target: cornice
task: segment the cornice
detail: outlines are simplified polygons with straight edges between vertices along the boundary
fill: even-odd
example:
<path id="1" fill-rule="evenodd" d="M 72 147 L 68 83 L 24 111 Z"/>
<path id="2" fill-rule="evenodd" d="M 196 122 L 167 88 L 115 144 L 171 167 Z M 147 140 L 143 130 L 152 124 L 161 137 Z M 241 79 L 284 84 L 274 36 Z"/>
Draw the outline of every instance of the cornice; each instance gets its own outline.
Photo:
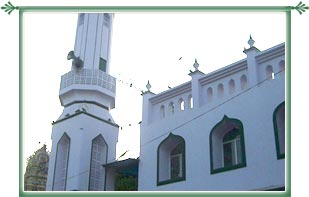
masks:
<path id="1" fill-rule="evenodd" d="M 73 114 L 63 118 L 59 120 L 55 121 L 52 122 L 52 125 L 54 125 L 61 122 L 71 118 L 77 116 L 81 114 L 84 114 L 96 119 L 100 121 L 104 122 L 113 126 L 119 128 L 119 125 L 118 125 L 107 120 L 103 119 L 99 117 L 84 111 L 79 111 Z"/>
<path id="2" fill-rule="evenodd" d="M 259 64 L 263 63 L 270 60 L 280 56 L 284 56 L 285 54 L 285 43 L 282 43 L 278 45 L 261 52 L 254 58 L 256 58 L 256 62 Z"/>
<path id="3" fill-rule="evenodd" d="M 208 74 L 199 79 L 199 81 L 201 85 L 205 85 L 221 79 L 226 77 L 244 70 L 247 69 L 247 60 L 245 59 L 239 61 L 227 66 L 215 71 Z"/>
<path id="4" fill-rule="evenodd" d="M 172 98 L 173 98 L 184 93 L 192 91 L 191 90 L 191 81 L 188 82 L 183 84 L 182 84 L 171 89 L 165 91 L 157 95 L 156 95 L 149 99 L 149 100 L 152 104 L 156 104 L 169 99 Z"/>

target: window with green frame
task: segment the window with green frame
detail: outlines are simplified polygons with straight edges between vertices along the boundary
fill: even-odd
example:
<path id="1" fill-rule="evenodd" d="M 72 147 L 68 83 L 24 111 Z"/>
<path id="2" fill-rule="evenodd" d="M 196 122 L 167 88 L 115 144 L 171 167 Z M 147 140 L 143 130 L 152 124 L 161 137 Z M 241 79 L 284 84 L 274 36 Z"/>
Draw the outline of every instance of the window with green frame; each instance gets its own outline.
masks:
<path id="1" fill-rule="evenodd" d="M 180 136 L 176 135 L 174 135 L 171 133 L 168 137 L 161 142 L 158 148 L 157 165 L 157 186 L 185 180 L 185 143 L 184 139 Z"/>
<path id="2" fill-rule="evenodd" d="M 101 58 L 100 57 L 99 64 L 99 70 L 101 70 L 105 72 L 106 72 L 106 67 L 107 61 L 105 59 Z"/>
<path id="3" fill-rule="evenodd" d="M 281 159 L 285 158 L 285 102 L 282 102 L 282 103 L 278 105 L 274 111 L 273 116 L 274 131 L 275 137 L 276 147 L 277 159 Z"/>
<path id="4" fill-rule="evenodd" d="M 243 126 L 240 120 L 228 118 L 227 116 L 224 116 L 222 120 L 217 124 L 213 128 L 210 133 L 210 152 L 211 170 L 211 174 L 213 174 L 226 171 L 244 167 L 246 166 L 245 144 L 244 139 Z"/>

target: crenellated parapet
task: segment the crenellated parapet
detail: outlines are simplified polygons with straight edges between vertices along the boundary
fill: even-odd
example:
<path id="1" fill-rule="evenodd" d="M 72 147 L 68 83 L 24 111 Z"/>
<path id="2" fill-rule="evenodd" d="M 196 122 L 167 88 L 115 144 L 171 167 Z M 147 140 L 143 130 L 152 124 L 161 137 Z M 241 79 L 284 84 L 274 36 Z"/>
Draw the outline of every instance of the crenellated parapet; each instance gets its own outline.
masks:
<path id="1" fill-rule="evenodd" d="M 259 85 L 268 80 L 284 80 L 285 72 L 285 43 L 280 44 L 264 51 L 261 51 L 254 47 L 254 41 L 251 36 L 248 42 L 250 49 L 245 49 L 244 52 L 248 57 L 207 74 L 205 74 L 198 70 L 199 66 L 196 59 L 193 65 L 196 71 L 190 71 L 191 81 L 185 83 L 173 88 L 167 90 L 158 94 L 144 94 L 143 116 L 147 117 L 147 119 L 143 119 L 143 125 L 149 125 L 177 115 L 178 114 L 182 114 L 201 108 L 210 109 L 232 98 L 249 90 L 254 87 Z"/>

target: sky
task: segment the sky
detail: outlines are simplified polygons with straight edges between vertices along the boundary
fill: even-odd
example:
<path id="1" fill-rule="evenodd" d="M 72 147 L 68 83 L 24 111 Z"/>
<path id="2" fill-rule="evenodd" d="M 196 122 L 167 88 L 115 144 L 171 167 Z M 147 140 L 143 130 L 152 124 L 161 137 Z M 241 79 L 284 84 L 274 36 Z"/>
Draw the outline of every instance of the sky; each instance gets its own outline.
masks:
<path id="1" fill-rule="evenodd" d="M 158 93 L 186 82 L 190 80 L 189 69 L 193 70 L 193 65 L 196 57 L 202 72 L 207 73 L 245 58 L 244 47 L 249 48 L 248 42 L 250 34 L 255 41 L 255 46 L 262 51 L 286 41 L 285 13 L 193 13 L 115 13 L 112 36 L 111 48 L 110 75 L 117 77 L 116 108 L 110 111 L 116 123 L 120 126 L 116 158 L 127 150 L 130 150 L 123 159 L 130 157 L 136 158 L 139 154 L 139 123 L 142 119 L 142 101 L 141 90 L 146 90 L 147 80 L 151 81 L 151 92 Z M 23 150 L 24 160 L 45 143 L 51 151 L 51 141 L 52 123 L 61 115 L 63 108 L 60 103 L 59 97 L 60 77 L 71 70 L 71 62 L 66 59 L 68 52 L 74 49 L 74 45 L 77 21 L 77 13 L 57 13 L 24 13 L 23 76 Z"/>

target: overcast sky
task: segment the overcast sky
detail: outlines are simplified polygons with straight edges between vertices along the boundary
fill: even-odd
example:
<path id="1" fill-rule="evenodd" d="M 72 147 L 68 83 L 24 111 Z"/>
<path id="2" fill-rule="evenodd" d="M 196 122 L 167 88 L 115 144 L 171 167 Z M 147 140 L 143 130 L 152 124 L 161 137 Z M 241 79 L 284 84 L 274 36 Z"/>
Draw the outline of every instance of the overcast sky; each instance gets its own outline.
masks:
<path id="1" fill-rule="evenodd" d="M 200 66 L 200 70 L 205 73 L 233 63 L 247 57 L 242 51 L 248 46 L 247 42 L 251 33 L 257 49 L 264 50 L 284 42 L 286 37 L 286 29 L 285 13 L 240 13 L 116 13 L 114 18 L 111 49 L 110 75 L 117 77 L 116 108 L 110 111 L 116 123 L 120 126 L 117 150 L 117 156 L 128 150 L 126 157 L 139 157 L 139 125 L 142 115 L 142 98 L 140 90 L 144 90 L 148 80 L 152 86 L 152 92 L 157 93 L 167 90 L 169 86 L 173 87 L 190 80 L 188 74 L 196 58 Z M 23 18 L 24 22 L 24 33 L 23 37 L 24 43 L 23 86 L 24 90 L 23 105 L 23 119 L 24 160 L 45 143 L 51 151 L 51 137 L 52 127 L 51 122 L 57 120 L 63 109 L 58 98 L 61 75 L 70 71 L 71 62 L 66 59 L 68 52 L 74 49 L 75 34 L 77 22 L 77 13 L 25 13 Z M 132 88 L 128 85 L 132 83 Z"/>

